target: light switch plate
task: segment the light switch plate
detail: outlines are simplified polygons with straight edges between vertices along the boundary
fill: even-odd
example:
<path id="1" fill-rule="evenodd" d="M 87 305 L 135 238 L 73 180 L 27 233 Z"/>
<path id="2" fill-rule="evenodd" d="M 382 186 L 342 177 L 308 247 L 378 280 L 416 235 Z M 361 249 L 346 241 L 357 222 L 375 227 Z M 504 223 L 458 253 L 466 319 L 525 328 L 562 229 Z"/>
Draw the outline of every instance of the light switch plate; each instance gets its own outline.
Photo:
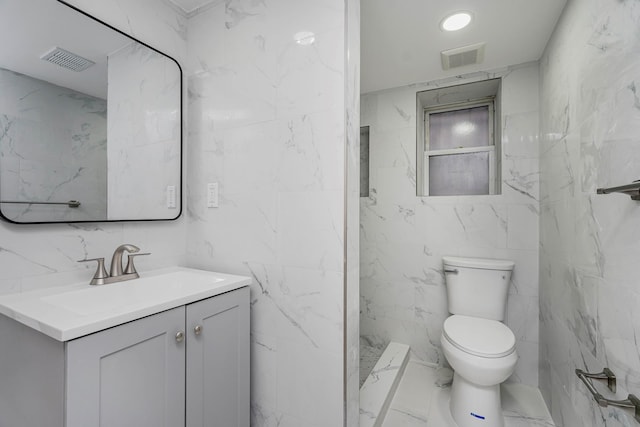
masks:
<path id="1" fill-rule="evenodd" d="M 167 186 L 166 193 L 166 200 L 167 208 L 174 209 L 176 208 L 176 191 L 175 186 L 169 185 L 171 186 Z"/>
<path id="2" fill-rule="evenodd" d="M 219 195 L 218 188 L 218 184 L 217 182 L 215 183 L 208 183 L 207 186 L 207 207 L 210 208 L 215 208 L 219 207 L 218 200 Z"/>

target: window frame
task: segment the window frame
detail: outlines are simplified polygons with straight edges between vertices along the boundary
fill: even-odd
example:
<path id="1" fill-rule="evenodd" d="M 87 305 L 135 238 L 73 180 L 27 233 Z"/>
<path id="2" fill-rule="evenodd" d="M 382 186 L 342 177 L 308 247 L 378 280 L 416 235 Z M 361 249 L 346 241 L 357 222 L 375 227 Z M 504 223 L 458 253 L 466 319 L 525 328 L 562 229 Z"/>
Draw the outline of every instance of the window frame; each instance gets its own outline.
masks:
<path id="1" fill-rule="evenodd" d="M 487 195 L 493 195 L 497 194 L 497 180 L 496 171 L 498 164 L 496 157 L 498 152 L 496 133 L 496 96 L 489 96 L 461 102 L 427 107 L 423 107 L 423 114 L 422 118 L 423 130 L 422 175 L 422 182 L 423 196 L 430 196 L 429 175 L 429 158 L 439 156 L 485 152 L 489 152 L 489 191 Z M 489 136 L 488 140 L 490 145 L 486 146 L 464 147 L 448 149 L 434 150 L 429 150 L 430 146 L 430 136 L 429 117 L 431 114 L 451 112 L 483 106 L 488 106 L 488 128 Z M 470 196 L 470 194 L 461 194 L 453 196 Z"/>

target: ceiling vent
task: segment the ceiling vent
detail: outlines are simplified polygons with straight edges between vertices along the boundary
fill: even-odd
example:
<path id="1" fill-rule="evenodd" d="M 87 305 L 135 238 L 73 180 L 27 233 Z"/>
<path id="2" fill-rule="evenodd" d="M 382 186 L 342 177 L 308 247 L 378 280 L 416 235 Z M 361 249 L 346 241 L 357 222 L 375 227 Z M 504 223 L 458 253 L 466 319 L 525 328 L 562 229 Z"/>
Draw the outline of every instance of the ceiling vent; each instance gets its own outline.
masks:
<path id="1" fill-rule="evenodd" d="M 443 51 L 441 53 L 442 67 L 445 71 L 452 68 L 481 63 L 484 59 L 485 43 L 480 43 L 476 44 Z"/>
<path id="2" fill-rule="evenodd" d="M 40 58 L 44 60 L 55 64 L 61 67 L 77 72 L 85 70 L 95 64 L 94 62 L 58 47 L 54 47 L 49 51 L 41 56 Z"/>

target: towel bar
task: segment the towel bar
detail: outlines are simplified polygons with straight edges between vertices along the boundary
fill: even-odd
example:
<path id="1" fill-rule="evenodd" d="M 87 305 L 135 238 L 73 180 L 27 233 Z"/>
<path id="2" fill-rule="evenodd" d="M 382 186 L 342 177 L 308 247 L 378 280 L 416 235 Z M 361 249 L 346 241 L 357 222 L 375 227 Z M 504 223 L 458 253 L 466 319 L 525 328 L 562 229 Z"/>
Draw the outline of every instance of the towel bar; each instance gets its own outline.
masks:
<path id="1" fill-rule="evenodd" d="M 640 180 L 634 181 L 630 184 L 620 186 L 605 188 L 598 188 L 596 191 L 597 194 L 608 194 L 616 192 L 626 194 L 631 197 L 632 200 L 640 200 Z"/>
<path id="2" fill-rule="evenodd" d="M 629 394 L 626 400 L 614 400 L 608 399 L 601 395 L 595 388 L 591 380 L 591 379 L 602 380 L 607 380 L 608 388 L 615 393 L 616 389 L 616 378 L 614 373 L 608 368 L 604 368 L 602 372 L 598 373 L 589 373 L 577 368 L 575 372 L 579 379 L 585 384 L 599 406 L 603 407 L 612 406 L 634 409 L 634 417 L 637 422 L 640 422 L 640 399 L 633 394 Z"/>
<path id="3" fill-rule="evenodd" d="M 80 206 L 81 204 L 79 201 L 75 200 L 70 200 L 67 202 L 48 202 L 26 201 L 0 201 L 0 203 L 15 204 L 29 204 L 50 205 L 66 205 L 70 208 L 76 208 Z"/>

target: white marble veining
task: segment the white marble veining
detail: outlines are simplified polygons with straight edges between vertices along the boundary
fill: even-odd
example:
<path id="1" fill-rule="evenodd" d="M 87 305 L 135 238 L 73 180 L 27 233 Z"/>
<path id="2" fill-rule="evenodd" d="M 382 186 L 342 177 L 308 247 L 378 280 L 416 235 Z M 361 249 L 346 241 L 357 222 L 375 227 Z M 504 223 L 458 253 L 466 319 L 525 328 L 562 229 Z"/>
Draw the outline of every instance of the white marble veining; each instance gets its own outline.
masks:
<path id="1" fill-rule="evenodd" d="M 171 222 L 52 225 L 20 227 L 0 222 L 0 264 L 3 268 L 0 293 L 13 293 L 83 281 L 93 273 L 91 266 L 77 264 L 75 260 L 96 256 L 107 256 L 122 242 L 132 242 L 153 255 L 139 260 L 138 271 L 178 264 L 252 276 L 252 424 L 263 426 L 320 427 L 353 424 L 358 415 L 358 288 L 357 238 L 357 192 L 351 177 L 357 180 L 358 78 L 358 1 L 255 2 L 248 0 L 216 1 L 188 19 L 169 0 L 111 1 L 70 0 L 72 4 L 168 54 L 180 61 L 189 80 L 185 87 L 185 133 L 187 201 L 184 218 Z M 220 208 L 207 210 L 205 195 L 207 182 L 220 183 Z M 292 36 L 302 28 L 316 33 L 316 44 L 308 46 L 297 45 Z M 345 237 L 345 203 L 351 223 Z M 345 379 L 345 333 L 347 344 L 347 366 Z M 349 191 L 345 198 L 345 170 Z M 345 240 L 348 264 L 345 271 Z"/>
<path id="2" fill-rule="evenodd" d="M 360 388 L 362 386 L 378 361 L 384 350 L 385 349 L 376 347 L 369 345 L 361 336 L 360 340 L 359 351 L 359 376 Z"/>
<path id="3" fill-rule="evenodd" d="M 449 409 L 451 374 L 451 370 L 425 365 L 415 360 L 411 360 L 408 364 L 397 391 L 381 427 L 425 427 L 429 426 L 444 427 L 458 427 L 452 417 Z M 538 389 L 527 385 L 511 383 L 501 385 L 501 393 L 503 413 L 506 427 L 555 427 L 554 423 Z"/>
<path id="4" fill-rule="evenodd" d="M 360 267 L 359 223 L 360 219 L 360 206 L 359 202 L 360 186 L 360 61 L 360 34 L 361 30 L 360 19 L 360 0 L 346 0 L 345 4 L 346 8 L 346 42 L 345 113 L 346 117 L 345 130 L 346 135 L 345 158 L 346 184 L 346 204 L 345 208 L 346 228 L 346 276 L 344 295 L 344 307 L 346 323 L 344 327 L 345 340 L 346 406 L 345 427 L 358 425 L 359 416 L 360 388 L 359 375 L 360 321 L 359 317 Z"/>
<path id="5" fill-rule="evenodd" d="M 0 68 L 0 163 L 0 198 L 4 201 L 64 202 L 78 199 L 82 204 L 77 208 L 70 208 L 65 205 L 2 204 L 2 212 L 8 218 L 14 221 L 36 222 L 49 220 L 58 221 L 80 221 L 106 217 L 107 175 L 106 152 L 107 126 L 107 101 L 8 70 Z"/>
<path id="6" fill-rule="evenodd" d="M 598 407 L 574 373 L 576 368 L 599 372 L 606 365 L 617 375 L 619 396 L 640 392 L 640 364 L 637 338 L 640 328 L 637 306 L 639 301 L 636 264 L 640 255 L 639 204 L 625 195 L 596 195 L 596 188 L 627 184 L 638 178 L 638 158 L 640 154 L 640 106 L 636 89 L 640 70 L 640 35 L 637 30 L 640 23 L 640 5 L 636 2 L 605 0 L 584 1 L 570 0 L 540 61 L 541 89 L 541 171 L 540 264 L 540 387 L 556 423 L 563 426 L 629 426 L 637 424 L 629 411 Z M 611 396 L 605 388 L 601 394 Z"/>
<path id="7" fill-rule="evenodd" d="M 134 243 L 152 255 L 139 260 L 138 269 L 142 272 L 152 269 L 185 264 L 186 242 L 186 220 L 181 219 L 173 222 L 80 224 L 32 225 L 14 225 L 0 220 L 0 265 L 2 269 L 0 280 L 0 294 L 4 294 L 81 282 L 93 273 L 92 266 L 76 263 L 80 259 L 98 256 L 109 256 L 115 247 L 125 242 Z M 154 46 L 181 61 L 186 58 L 186 20 L 175 13 L 174 9 L 156 0 L 100 2 L 89 0 L 72 0 L 71 3 L 116 27 Z"/>
<path id="8" fill-rule="evenodd" d="M 140 278 L 127 281 L 98 286 L 89 286 L 88 282 L 66 286 L 0 296 L 0 313 L 35 329 L 59 341 L 67 341 L 108 328 L 176 307 L 231 291 L 250 284 L 251 278 L 184 268 L 175 267 L 143 273 Z"/>
<path id="9" fill-rule="evenodd" d="M 215 3 L 189 18 L 189 57 L 185 69 L 189 79 L 188 226 L 188 251 L 190 265 L 251 276 L 252 360 L 252 426 L 338 426 L 357 416 L 358 376 L 358 261 L 357 244 L 358 220 L 357 179 L 358 84 L 357 1 L 314 1 L 258 2 L 246 0 Z M 220 191 L 220 208 L 207 209 L 206 190 L 208 182 L 218 182 Z M 316 33 L 312 45 L 297 44 L 293 35 L 302 30 Z"/>
<path id="10" fill-rule="evenodd" d="M 180 211 L 181 190 L 180 185 L 180 133 L 181 129 L 180 116 L 180 69 L 172 60 L 136 42 L 131 43 L 108 55 L 108 98 L 107 179 L 108 191 L 107 218 L 111 220 L 126 219 L 144 219 L 175 218 Z M 167 189 L 170 185 L 174 187 L 176 204 L 174 208 L 167 207 Z"/>
<path id="11" fill-rule="evenodd" d="M 369 374 L 360 389 L 359 407 L 359 427 L 369 427 L 380 426 L 383 420 L 403 375 L 409 359 L 409 346 L 402 344 L 391 342 L 386 348 Z"/>
<path id="12" fill-rule="evenodd" d="M 448 314 L 441 258 L 446 255 L 512 259 L 516 264 L 510 288 L 505 322 L 515 332 L 520 360 L 511 381 L 537 385 L 538 263 L 538 64 L 530 63 L 484 73 L 476 73 L 442 81 L 424 83 L 363 95 L 361 99 L 361 126 L 370 125 L 370 196 L 361 200 L 360 249 L 361 254 L 360 277 L 361 334 L 370 342 L 379 345 L 394 341 L 410 344 L 414 356 L 426 362 L 444 364 L 439 341 L 442 325 Z M 501 113 L 502 135 L 502 194 L 491 196 L 416 197 L 416 92 L 424 90 L 498 77 L 502 77 Z"/>

